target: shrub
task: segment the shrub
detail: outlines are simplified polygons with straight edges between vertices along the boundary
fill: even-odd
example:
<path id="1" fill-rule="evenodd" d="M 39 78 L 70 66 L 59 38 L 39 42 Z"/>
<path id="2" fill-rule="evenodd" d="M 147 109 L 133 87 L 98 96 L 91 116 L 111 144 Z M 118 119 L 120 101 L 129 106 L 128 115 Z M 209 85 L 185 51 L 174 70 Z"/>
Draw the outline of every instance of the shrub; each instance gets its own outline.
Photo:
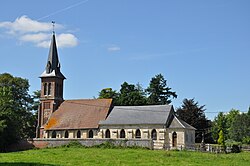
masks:
<path id="1" fill-rule="evenodd" d="M 233 145 L 231 151 L 233 153 L 240 153 L 240 149 L 238 145 Z"/>

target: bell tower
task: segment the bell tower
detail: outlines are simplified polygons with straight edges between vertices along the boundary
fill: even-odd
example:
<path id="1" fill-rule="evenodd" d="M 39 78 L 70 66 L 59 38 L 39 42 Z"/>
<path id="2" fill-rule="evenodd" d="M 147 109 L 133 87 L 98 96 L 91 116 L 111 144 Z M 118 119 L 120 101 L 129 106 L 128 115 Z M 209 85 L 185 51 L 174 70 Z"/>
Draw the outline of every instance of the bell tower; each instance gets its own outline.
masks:
<path id="1" fill-rule="evenodd" d="M 63 97 L 63 85 L 64 79 L 66 79 L 60 70 L 60 64 L 58 56 L 56 43 L 55 32 L 53 31 L 50 47 L 47 63 L 45 69 L 45 71 L 41 74 L 40 79 L 41 77 L 41 88 L 40 105 L 38 115 L 38 122 L 36 138 L 42 138 L 43 136 L 43 126 L 48 120 L 53 112 L 57 110 L 57 109 L 64 100 Z"/>

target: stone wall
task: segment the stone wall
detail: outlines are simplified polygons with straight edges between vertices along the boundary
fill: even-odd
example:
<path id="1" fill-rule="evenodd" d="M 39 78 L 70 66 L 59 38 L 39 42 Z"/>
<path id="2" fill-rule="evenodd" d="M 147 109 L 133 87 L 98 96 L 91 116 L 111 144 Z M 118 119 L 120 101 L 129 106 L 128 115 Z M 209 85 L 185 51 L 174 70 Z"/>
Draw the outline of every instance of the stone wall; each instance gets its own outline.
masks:
<path id="1" fill-rule="evenodd" d="M 95 145 L 99 145 L 106 142 L 109 142 L 115 145 L 120 146 L 130 147 L 133 146 L 143 147 L 151 149 L 153 149 L 153 143 L 151 139 L 104 139 L 106 138 L 100 139 L 55 139 L 51 138 L 53 139 L 38 139 L 28 140 L 29 144 L 31 144 L 35 147 L 37 148 L 54 147 L 65 145 L 66 145 L 73 141 L 77 141 L 83 145 L 86 146 L 90 147 Z"/>

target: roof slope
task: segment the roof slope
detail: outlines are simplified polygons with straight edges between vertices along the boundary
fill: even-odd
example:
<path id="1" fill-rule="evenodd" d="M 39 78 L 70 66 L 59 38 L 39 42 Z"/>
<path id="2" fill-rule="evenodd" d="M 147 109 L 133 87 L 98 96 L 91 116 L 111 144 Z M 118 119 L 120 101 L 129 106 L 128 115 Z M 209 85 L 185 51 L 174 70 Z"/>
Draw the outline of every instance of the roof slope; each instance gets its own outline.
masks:
<path id="1" fill-rule="evenodd" d="M 101 125 L 120 125 L 139 124 L 166 124 L 169 118 L 170 113 L 173 109 L 172 105 L 152 105 L 150 106 L 115 106 L 110 114 L 106 120 L 99 123 Z"/>
<path id="2" fill-rule="evenodd" d="M 197 130 L 195 128 L 184 121 L 180 119 L 178 119 L 175 115 L 169 127 L 169 128 L 173 128 L 176 129 L 177 128 L 188 129 Z"/>
<path id="3" fill-rule="evenodd" d="M 56 111 L 52 114 L 50 118 L 44 127 L 45 130 L 64 129 L 75 129 L 94 128 L 98 128 L 98 124 L 100 120 L 104 120 L 107 116 L 111 107 L 112 99 L 83 99 L 81 100 L 65 100 Z"/>

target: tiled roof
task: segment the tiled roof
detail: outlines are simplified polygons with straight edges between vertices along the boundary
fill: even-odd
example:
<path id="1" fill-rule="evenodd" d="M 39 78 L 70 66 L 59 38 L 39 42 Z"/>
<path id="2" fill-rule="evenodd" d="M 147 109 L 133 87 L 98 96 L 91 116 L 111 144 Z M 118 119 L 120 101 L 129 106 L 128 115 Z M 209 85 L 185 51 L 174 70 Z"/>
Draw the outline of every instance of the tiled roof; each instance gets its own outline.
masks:
<path id="1" fill-rule="evenodd" d="M 99 123 L 101 125 L 128 125 L 133 124 L 131 125 L 138 124 L 162 124 L 162 125 L 166 124 L 169 118 L 170 112 L 174 110 L 173 109 L 172 105 L 153 105 L 149 106 L 115 106 L 106 120 Z"/>
<path id="2" fill-rule="evenodd" d="M 111 106 L 112 100 L 113 99 L 83 99 L 81 100 L 65 100 L 55 112 L 51 115 L 49 120 L 47 121 L 49 122 L 44 125 L 44 130 L 73 129 L 83 129 L 94 128 L 98 128 L 98 124 L 100 120 L 105 120 L 109 112 Z"/>
<path id="3" fill-rule="evenodd" d="M 169 127 L 170 128 L 175 128 L 176 129 L 177 128 L 188 129 L 197 130 L 195 128 L 184 121 L 180 119 L 175 116 L 174 117 Z"/>

